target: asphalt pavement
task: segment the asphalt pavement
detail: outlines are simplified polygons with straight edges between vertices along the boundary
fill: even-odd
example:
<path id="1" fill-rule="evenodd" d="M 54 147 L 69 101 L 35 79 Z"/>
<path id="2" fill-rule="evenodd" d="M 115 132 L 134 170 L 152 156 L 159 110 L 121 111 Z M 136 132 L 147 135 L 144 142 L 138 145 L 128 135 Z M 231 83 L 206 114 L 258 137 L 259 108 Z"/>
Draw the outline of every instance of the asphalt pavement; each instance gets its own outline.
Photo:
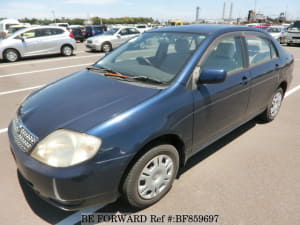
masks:
<path id="1" fill-rule="evenodd" d="M 160 202 L 144 210 L 136 211 L 120 200 L 115 203 L 104 206 L 97 206 L 83 211 L 67 212 L 55 208 L 41 200 L 25 185 L 18 178 L 15 162 L 10 152 L 6 129 L 9 123 L 22 99 L 30 93 L 38 88 L 90 65 L 102 57 L 103 53 L 86 51 L 84 45 L 79 43 L 76 55 L 71 57 L 53 56 L 39 57 L 26 59 L 13 63 L 0 62 L 0 175 L 1 179 L 0 204 L 0 224 L 20 224 L 24 225 L 39 224 L 79 224 L 82 213 L 101 212 L 109 212 L 114 214 L 127 213 L 135 215 L 219 215 L 217 223 L 207 223 L 207 224 L 230 225 L 300 225 L 300 219 L 300 86 L 300 47 L 284 47 L 288 51 L 293 53 L 295 59 L 294 76 L 293 80 L 279 114 L 275 121 L 265 124 L 250 121 L 193 157 L 189 161 L 170 191 Z"/>

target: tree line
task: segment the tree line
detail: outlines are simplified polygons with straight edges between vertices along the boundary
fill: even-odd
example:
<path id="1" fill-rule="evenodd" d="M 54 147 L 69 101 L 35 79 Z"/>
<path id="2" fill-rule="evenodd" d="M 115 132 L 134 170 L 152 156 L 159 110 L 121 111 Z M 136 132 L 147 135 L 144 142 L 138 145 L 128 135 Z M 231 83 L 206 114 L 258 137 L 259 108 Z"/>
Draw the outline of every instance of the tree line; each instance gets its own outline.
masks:
<path id="1" fill-rule="evenodd" d="M 109 18 L 91 17 L 90 20 L 91 24 L 141 24 L 154 23 L 158 23 L 158 21 L 156 21 L 152 18 L 144 17 L 125 17 L 113 18 Z M 58 18 L 54 20 L 47 19 L 29 18 L 26 17 L 24 18 L 19 19 L 20 22 L 33 24 L 46 25 L 53 23 L 63 23 L 61 22 L 67 23 L 71 25 L 84 25 L 86 20 L 81 18 L 72 18 L 74 19 L 67 18 L 61 17 L 63 18 Z M 2 19 L 6 19 L 4 18 L 0 18 L 0 20 Z"/>

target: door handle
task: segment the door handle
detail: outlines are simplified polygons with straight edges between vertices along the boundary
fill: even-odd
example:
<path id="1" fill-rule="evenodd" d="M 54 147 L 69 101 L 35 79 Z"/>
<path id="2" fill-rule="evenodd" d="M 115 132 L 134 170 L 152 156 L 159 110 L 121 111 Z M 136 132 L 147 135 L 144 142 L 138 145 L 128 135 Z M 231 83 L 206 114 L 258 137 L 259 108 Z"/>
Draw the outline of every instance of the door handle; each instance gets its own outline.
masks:
<path id="1" fill-rule="evenodd" d="M 243 85 L 247 85 L 248 83 L 248 77 L 247 76 L 243 76 L 241 81 L 240 84 Z"/>

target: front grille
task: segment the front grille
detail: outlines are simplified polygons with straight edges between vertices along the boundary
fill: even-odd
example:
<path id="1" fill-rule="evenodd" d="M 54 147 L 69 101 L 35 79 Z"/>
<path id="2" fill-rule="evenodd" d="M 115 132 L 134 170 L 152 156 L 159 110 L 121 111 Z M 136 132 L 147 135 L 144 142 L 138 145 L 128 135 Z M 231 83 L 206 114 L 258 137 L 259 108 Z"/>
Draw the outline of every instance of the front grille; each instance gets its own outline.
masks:
<path id="1" fill-rule="evenodd" d="M 15 142 L 18 147 L 24 152 L 29 152 L 32 148 L 38 141 L 38 139 L 33 133 L 28 130 L 22 122 L 21 120 L 17 119 L 13 119 L 12 124 L 12 134 Z"/>
<path id="2" fill-rule="evenodd" d="M 300 37 L 291 37 L 294 39 L 300 39 Z"/>

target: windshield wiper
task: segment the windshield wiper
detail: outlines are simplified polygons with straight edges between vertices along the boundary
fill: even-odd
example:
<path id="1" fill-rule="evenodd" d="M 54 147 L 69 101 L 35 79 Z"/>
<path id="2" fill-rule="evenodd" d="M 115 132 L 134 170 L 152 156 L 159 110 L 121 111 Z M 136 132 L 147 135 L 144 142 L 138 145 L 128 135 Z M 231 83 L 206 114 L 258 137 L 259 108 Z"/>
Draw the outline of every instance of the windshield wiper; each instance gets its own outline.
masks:
<path id="1" fill-rule="evenodd" d="M 132 76 L 134 77 L 129 77 L 135 80 L 154 84 L 159 84 L 163 85 L 167 84 L 167 82 L 158 80 L 156 79 L 144 76 Z"/>
<path id="2" fill-rule="evenodd" d="M 103 75 L 117 78 L 121 78 L 122 80 L 131 81 L 139 81 L 147 83 L 163 85 L 167 84 L 167 82 L 162 81 L 152 78 L 144 76 L 132 76 L 124 75 L 109 68 L 101 67 L 97 67 L 93 65 L 90 66 L 86 68 L 89 70 L 92 70 L 104 72 Z"/>
<path id="3" fill-rule="evenodd" d="M 122 75 L 122 74 L 109 68 L 103 67 L 99 67 L 92 65 L 90 66 L 88 66 L 87 69 L 90 70 L 99 71 L 103 72 L 105 76 L 112 76 L 116 75 L 116 76 L 120 75 L 120 77 L 127 77 L 126 75 Z"/>

